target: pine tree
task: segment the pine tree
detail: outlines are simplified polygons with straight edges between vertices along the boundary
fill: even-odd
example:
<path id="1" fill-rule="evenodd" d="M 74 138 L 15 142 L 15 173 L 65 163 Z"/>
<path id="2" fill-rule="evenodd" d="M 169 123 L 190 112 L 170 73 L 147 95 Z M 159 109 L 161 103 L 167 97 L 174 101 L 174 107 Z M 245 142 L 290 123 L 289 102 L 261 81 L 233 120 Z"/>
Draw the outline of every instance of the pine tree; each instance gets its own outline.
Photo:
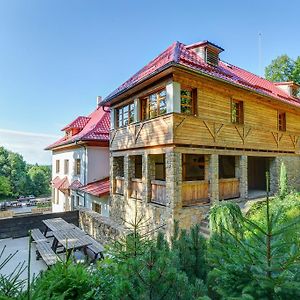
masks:
<path id="1" fill-rule="evenodd" d="M 296 299 L 300 297 L 300 243 L 298 239 L 289 238 L 299 231 L 300 217 L 283 224 L 279 222 L 282 212 L 279 208 L 275 213 L 270 213 L 269 202 L 269 176 L 267 176 L 267 199 L 265 215 L 265 222 L 261 223 L 256 223 L 244 218 L 243 223 L 245 235 L 234 235 L 230 231 L 223 227 L 223 236 L 215 235 L 211 241 L 208 252 L 213 269 L 209 274 L 209 284 L 222 298 L 239 299 Z"/>
<path id="2" fill-rule="evenodd" d="M 280 199 L 284 199 L 287 196 L 288 192 L 288 181 L 286 167 L 284 163 L 282 161 L 280 171 L 279 189 L 279 195 Z"/>

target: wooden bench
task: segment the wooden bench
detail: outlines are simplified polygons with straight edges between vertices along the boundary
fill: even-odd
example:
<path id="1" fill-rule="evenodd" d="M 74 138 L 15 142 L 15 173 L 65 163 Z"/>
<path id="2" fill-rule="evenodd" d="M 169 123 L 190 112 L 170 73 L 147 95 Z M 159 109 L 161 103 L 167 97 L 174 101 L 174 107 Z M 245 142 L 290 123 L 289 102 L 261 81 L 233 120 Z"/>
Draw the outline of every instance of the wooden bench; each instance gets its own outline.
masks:
<path id="1" fill-rule="evenodd" d="M 88 249 L 92 252 L 94 253 L 94 259 L 95 261 L 98 257 L 99 254 L 102 260 L 103 258 L 104 260 L 103 250 L 104 252 L 104 247 L 98 242 L 94 240 L 93 240 L 91 245 L 87 246 L 87 250 Z"/>
<path id="2" fill-rule="evenodd" d="M 32 229 L 31 232 L 31 240 L 37 242 L 37 243 L 40 242 L 47 242 L 47 239 L 39 229 Z"/>
<path id="3" fill-rule="evenodd" d="M 60 260 L 56 253 L 52 250 L 51 245 L 47 242 L 41 241 L 36 244 L 37 252 L 37 258 L 38 260 L 41 256 L 42 258 L 48 267 L 52 266 L 53 265 Z"/>

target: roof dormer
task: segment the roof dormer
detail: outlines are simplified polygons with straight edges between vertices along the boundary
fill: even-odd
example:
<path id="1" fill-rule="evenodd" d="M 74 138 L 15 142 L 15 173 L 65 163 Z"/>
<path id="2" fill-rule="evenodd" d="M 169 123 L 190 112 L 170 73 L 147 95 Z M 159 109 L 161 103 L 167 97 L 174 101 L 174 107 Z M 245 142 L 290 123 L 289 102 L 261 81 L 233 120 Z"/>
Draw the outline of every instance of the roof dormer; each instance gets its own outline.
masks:
<path id="1" fill-rule="evenodd" d="M 274 82 L 275 85 L 290 96 L 295 97 L 299 97 L 298 94 L 299 96 L 300 85 L 292 81 L 288 81 L 290 82 Z"/>
<path id="2" fill-rule="evenodd" d="M 219 64 L 219 55 L 224 49 L 208 41 L 204 41 L 196 43 L 186 46 L 187 49 L 192 50 L 198 54 L 206 63 L 216 66 Z"/>

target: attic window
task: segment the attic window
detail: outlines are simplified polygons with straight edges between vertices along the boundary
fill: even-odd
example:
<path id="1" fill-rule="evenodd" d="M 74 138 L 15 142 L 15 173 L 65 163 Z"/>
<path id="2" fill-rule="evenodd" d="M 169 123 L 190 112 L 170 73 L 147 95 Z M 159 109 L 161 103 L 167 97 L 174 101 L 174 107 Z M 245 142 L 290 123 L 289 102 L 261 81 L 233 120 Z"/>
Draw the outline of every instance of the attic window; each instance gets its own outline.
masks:
<path id="1" fill-rule="evenodd" d="M 218 65 L 219 61 L 219 57 L 218 53 L 212 50 L 213 49 L 206 48 L 205 51 L 206 62 L 209 64 L 216 66 Z"/>
<path id="2" fill-rule="evenodd" d="M 292 96 L 295 97 L 299 97 L 299 90 L 296 88 L 292 88 Z"/>
<path id="3" fill-rule="evenodd" d="M 286 131 L 286 116 L 285 112 L 278 112 L 278 130 L 281 131 Z"/>

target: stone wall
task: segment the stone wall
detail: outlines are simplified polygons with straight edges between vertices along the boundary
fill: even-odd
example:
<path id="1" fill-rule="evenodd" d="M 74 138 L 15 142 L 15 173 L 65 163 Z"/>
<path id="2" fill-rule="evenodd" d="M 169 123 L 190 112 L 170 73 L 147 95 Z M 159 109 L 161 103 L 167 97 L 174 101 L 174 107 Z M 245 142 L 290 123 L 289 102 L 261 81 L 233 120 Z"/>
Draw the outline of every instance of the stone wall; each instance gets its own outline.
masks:
<path id="1" fill-rule="evenodd" d="M 300 157 L 298 156 L 280 156 L 271 160 L 270 167 L 270 189 L 273 194 L 278 192 L 279 186 L 280 170 L 282 161 L 285 164 L 287 172 L 288 178 L 288 184 L 291 189 L 296 189 L 294 190 L 300 191 Z"/>
<path id="2" fill-rule="evenodd" d="M 107 217 L 102 216 L 96 212 L 83 208 L 79 208 L 79 225 L 84 231 L 104 245 L 111 243 L 118 238 L 124 236 L 128 231 L 125 227 Z"/>

